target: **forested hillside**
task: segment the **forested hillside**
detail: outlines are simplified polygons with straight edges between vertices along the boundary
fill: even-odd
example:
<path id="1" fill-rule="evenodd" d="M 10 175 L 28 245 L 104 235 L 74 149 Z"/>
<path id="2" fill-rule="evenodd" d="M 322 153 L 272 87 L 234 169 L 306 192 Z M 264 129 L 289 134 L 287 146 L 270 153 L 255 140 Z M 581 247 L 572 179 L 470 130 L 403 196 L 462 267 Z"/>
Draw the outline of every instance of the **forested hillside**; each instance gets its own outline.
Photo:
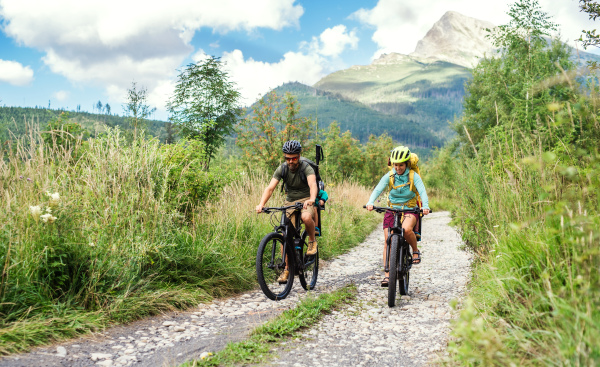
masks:
<path id="1" fill-rule="evenodd" d="M 0 141 L 6 141 L 11 137 L 11 133 L 16 136 L 20 136 L 24 134 L 33 127 L 44 130 L 50 121 L 55 120 L 63 113 L 67 112 L 70 121 L 80 124 L 88 136 L 94 136 L 106 131 L 106 127 L 118 127 L 124 130 L 132 129 L 132 127 L 127 117 L 120 116 L 113 114 L 98 114 L 83 112 L 67 111 L 42 108 L 18 107 L 0 107 Z M 164 121 L 146 120 L 144 125 L 149 135 L 156 137 L 161 141 L 165 141 L 169 135 L 169 127 Z"/>
<path id="2" fill-rule="evenodd" d="M 440 148 L 443 144 L 443 139 L 433 134 L 421 122 L 409 119 L 401 114 L 388 114 L 377 111 L 359 102 L 350 99 L 341 95 L 323 91 L 300 83 L 287 83 L 275 89 L 274 92 L 280 94 L 290 93 L 296 97 L 301 106 L 300 114 L 311 118 L 318 122 L 318 129 L 325 129 L 336 120 L 342 132 L 349 130 L 353 136 L 362 142 L 366 142 L 370 135 L 378 135 L 386 133 L 395 140 L 414 147 L 430 148 L 436 146 Z"/>
<path id="3" fill-rule="evenodd" d="M 473 71 L 473 79 L 467 83 L 463 114 L 452 124 L 459 137 L 437 154 L 428 167 L 427 190 L 453 204 L 454 215 L 467 245 L 478 257 L 468 298 L 453 331 L 454 339 L 450 346 L 452 363 L 487 366 L 595 366 L 600 360 L 600 251 L 600 138 L 598 81 L 593 71 L 579 69 L 571 49 L 557 39 L 548 44 L 547 38 L 558 29 L 536 0 L 520 0 L 511 6 L 510 20 L 492 40 L 501 51 L 496 57 L 483 59 Z M 598 3 L 586 9 L 586 1 L 581 1 L 583 11 L 598 16 Z M 589 45 L 600 45 L 599 37 L 588 34 Z"/>
<path id="4" fill-rule="evenodd" d="M 462 99 L 464 95 L 464 83 L 471 78 L 471 70 L 461 66 L 441 61 L 433 61 L 397 54 L 389 54 L 381 57 L 370 65 L 356 66 L 330 74 L 315 84 L 315 88 L 340 95 L 351 100 L 358 101 L 382 113 L 417 124 L 444 141 L 454 135 L 448 123 L 462 112 Z"/>

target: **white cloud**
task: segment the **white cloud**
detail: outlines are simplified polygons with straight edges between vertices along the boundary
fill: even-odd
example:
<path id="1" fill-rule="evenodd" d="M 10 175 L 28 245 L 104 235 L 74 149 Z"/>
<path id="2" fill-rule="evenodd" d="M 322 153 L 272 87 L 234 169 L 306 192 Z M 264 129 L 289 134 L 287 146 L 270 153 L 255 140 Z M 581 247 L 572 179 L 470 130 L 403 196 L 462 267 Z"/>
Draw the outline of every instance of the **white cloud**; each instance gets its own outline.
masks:
<path id="1" fill-rule="evenodd" d="M 24 66 L 20 63 L 15 61 L 5 60 L 0 59 L 0 82 L 5 82 L 17 86 L 23 86 L 29 84 L 33 79 L 33 73 L 32 69 L 28 66 Z"/>
<path id="2" fill-rule="evenodd" d="M 226 64 L 230 76 L 230 80 L 236 83 L 244 99 L 244 103 L 248 105 L 253 103 L 262 95 L 268 91 L 286 82 L 295 81 L 310 85 L 315 83 L 324 76 L 324 60 L 316 55 L 309 55 L 298 52 L 289 52 L 284 55 L 283 59 L 276 63 L 268 63 L 255 60 L 251 58 L 245 59 L 241 50 L 235 50 L 232 52 L 225 52 L 222 59 Z"/>
<path id="3" fill-rule="evenodd" d="M 356 49 L 359 41 L 355 30 L 348 32 L 346 26 L 341 24 L 331 28 L 327 28 L 318 36 L 313 36 L 310 42 L 300 42 L 300 48 L 310 54 L 317 54 L 328 57 L 338 57 L 348 46 L 352 49 Z"/>
<path id="4" fill-rule="evenodd" d="M 62 102 L 68 99 L 69 95 L 69 92 L 67 91 L 62 90 L 54 93 L 53 93 L 52 97 L 57 100 L 57 101 Z"/>
<path id="5" fill-rule="evenodd" d="M 350 16 L 365 24 L 375 28 L 372 39 L 379 47 L 375 57 L 382 53 L 396 52 L 408 54 L 414 51 L 418 41 L 423 38 L 432 25 L 437 21 L 448 11 L 455 11 L 467 16 L 491 22 L 497 25 L 506 24 L 510 19 L 506 13 L 514 0 L 489 1 L 484 4 L 479 0 L 456 0 L 451 3 L 441 0 L 428 0 L 417 2 L 403 2 L 395 0 L 379 0 L 376 6 L 371 9 L 360 9 Z M 578 38 L 582 29 L 593 29 L 598 28 L 583 14 L 579 13 L 578 3 L 574 1 L 550 0 L 540 0 L 540 5 L 543 10 L 553 17 L 553 21 L 560 25 L 563 40 L 574 40 Z"/>
<path id="6" fill-rule="evenodd" d="M 346 26 L 342 25 L 337 25 L 336 27 L 329 28 L 322 32 L 319 38 L 322 44 L 319 53 L 325 56 L 337 56 L 342 53 L 347 46 L 353 49 L 357 48 L 359 39 L 358 38 L 355 31 L 347 32 Z"/>
<path id="7" fill-rule="evenodd" d="M 52 71 L 62 75 L 72 81 L 98 85 L 105 88 L 111 99 L 122 102 L 126 90 L 134 80 L 148 89 L 149 96 L 156 99 L 156 107 L 162 108 L 167 99 L 160 101 L 161 96 L 169 89 L 177 69 L 193 50 L 190 43 L 195 32 L 204 26 L 222 33 L 235 30 L 252 31 L 261 28 L 280 30 L 285 27 L 297 27 L 304 8 L 294 4 L 295 0 L 258 0 L 252 1 L 222 0 L 217 2 L 210 0 L 174 0 L 167 2 L 149 2 L 141 0 L 97 0 L 91 1 L 69 0 L 37 1 L 33 7 L 31 1 L 15 0 L 0 0 L 0 16 L 4 21 L 3 32 L 23 45 L 39 49 L 47 53 L 42 59 Z M 11 83 L 25 83 L 33 77 L 30 69 L 21 67 L 21 78 L 11 77 Z M 30 74 L 27 80 L 27 69 Z"/>

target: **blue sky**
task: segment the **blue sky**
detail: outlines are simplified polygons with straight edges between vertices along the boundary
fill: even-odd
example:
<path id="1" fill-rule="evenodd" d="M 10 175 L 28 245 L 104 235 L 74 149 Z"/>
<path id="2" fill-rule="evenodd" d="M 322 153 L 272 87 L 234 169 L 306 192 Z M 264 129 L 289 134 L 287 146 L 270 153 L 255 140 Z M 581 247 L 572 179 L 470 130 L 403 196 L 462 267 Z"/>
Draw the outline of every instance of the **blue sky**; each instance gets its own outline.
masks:
<path id="1" fill-rule="evenodd" d="M 365 65 L 384 52 L 412 53 L 416 44 L 445 12 L 452 11 L 499 25 L 508 22 L 506 14 L 511 1 L 449 0 L 361 0 L 332 1 L 266 0 L 172 0 L 168 2 L 132 0 L 0 0 L 0 105 L 15 106 L 40 106 L 73 110 L 80 104 L 82 110 L 91 111 L 97 102 L 109 103 L 113 113 L 122 114 L 126 91 L 134 81 L 148 90 L 149 104 L 157 109 L 155 118 L 166 119 L 165 104 L 172 92 L 179 69 L 208 55 L 220 56 L 226 62 L 230 76 L 242 93 L 245 104 L 250 104 L 267 91 L 287 81 L 298 81 L 311 85 L 327 74 L 354 65 Z M 576 40 L 584 29 L 595 29 L 595 24 L 579 11 L 577 0 L 539 0 L 541 6 L 560 25 L 562 40 Z"/>

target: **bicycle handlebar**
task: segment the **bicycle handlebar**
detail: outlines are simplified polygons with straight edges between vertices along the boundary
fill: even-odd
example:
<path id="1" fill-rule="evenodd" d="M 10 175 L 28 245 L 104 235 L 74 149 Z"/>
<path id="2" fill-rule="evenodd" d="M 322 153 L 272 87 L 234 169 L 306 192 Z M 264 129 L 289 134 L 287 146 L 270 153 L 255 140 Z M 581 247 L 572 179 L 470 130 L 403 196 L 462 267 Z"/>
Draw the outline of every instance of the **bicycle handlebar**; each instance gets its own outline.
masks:
<path id="1" fill-rule="evenodd" d="M 298 209 L 302 209 L 303 207 L 303 203 L 299 202 L 296 203 L 292 205 L 280 207 L 264 207 L 262 208 L 262 212 L 269 214 L 270 213 L 273 211 L 283 211 L 292 208 Z"/>
<path id="2" fill-rule="evenodd" d="M 398 209 L 386 207 L 379 207 L 373 206 L 373 210 L 380 213 L 388 211 L 388 210 L 391 211 L 403 213 L 411 213 L 409 212 L 416 213 L 422 213 L 423 209 L 422 208 L 402 209 Z M 364 209 L 368 206 L 364 205 L 363 207 Z M 430 208 L 429 211 L 431 213 L 433 212 Z"/>

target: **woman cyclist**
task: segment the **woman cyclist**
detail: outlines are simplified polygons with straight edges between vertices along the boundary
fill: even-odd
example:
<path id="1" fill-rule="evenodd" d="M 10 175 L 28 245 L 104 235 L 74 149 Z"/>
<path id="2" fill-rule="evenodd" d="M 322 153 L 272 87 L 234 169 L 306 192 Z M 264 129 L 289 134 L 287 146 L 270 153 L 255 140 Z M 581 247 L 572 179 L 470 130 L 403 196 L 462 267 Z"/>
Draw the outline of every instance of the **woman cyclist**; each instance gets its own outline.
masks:
<path id="1" fill-rule="evenodd" d="M 384 175 L 372 193 L 366 206 L 369 211 L 373 210 L 373 205 L 375 201 L 386 187 L 390 186 L 390 191 L 388 201 L 388 206 L 400 209 L 411 209 L 417 206 L 417 200 L 416 195 L 410 188 L 409 176 L 410 168 L 410 160 L 411 154 L 409 148 L 402 146 L 398 146 L 392 150 L 389 160 L 393 170 Z M 413 229 L 417 223 L 418 218 L 416 213 L 405 213 L 401 228 L 404 228 L 404 237 L 411 246 L 413 253 L 413 264 L 419 264 L 421 260 L 420 252 L 417 246 L 417 239 Z M 415 171 L 413 180 L 414 184 L 422 200 L 423 210 L 424 215 L 429 214 L 428 197 L 421 177 Z M 385 213 L 383 222 L 384 240 L 383 260 L 385 265 L 387 262 L 387 241 L 389 229 L 394 225 L 394 213 L 390 211 Z M 389 282 L 389 272 L 386 272 L 384 278 L 381 283 L 381 287 L 387 287 Z M 391 177 L 393 173 L 393 186 Z"/>

